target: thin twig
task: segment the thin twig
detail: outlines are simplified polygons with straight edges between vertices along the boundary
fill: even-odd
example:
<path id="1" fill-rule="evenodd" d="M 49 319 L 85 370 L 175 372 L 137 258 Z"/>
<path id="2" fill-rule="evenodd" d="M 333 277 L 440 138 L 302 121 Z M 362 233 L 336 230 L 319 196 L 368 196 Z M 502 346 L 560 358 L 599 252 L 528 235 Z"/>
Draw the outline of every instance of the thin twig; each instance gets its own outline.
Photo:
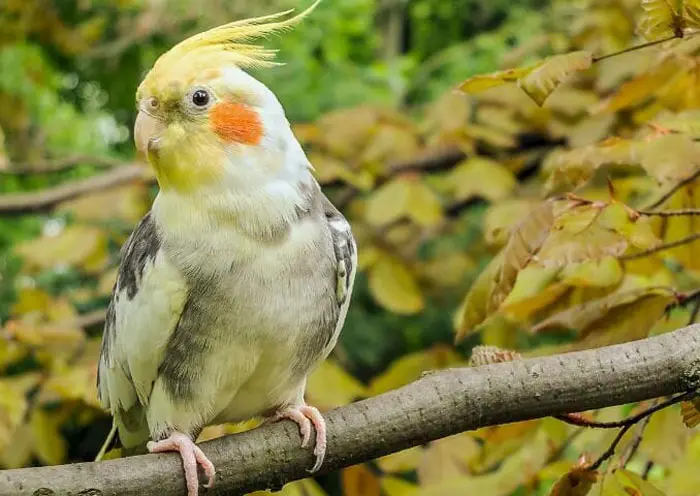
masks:
<path id="1" fill-rule="evenodd" d="M 666 38 L 652 41 L 637 45 L 615 52 L 607 54 L 601 56 L 593 57 L 593 63 L 598 62 L 621 55 L 635 51 L 664 43 L 681 37 L 674 34 Z"/>
<path id="2" fill-rule="evenodd" d="M 607 460 L 614 454 L 616 448 L 628 430 L 642 420 L 663 409 L 683 401 L 689 400 L 697 395 L 698 391 L 693 390 L 671 398 L 645 410 L 636 415 L 627 418 L 621 421 L 604 424 L 608 425 L 617 424 L 621 429 L 609 447 L 589 468 L 591 470 L 597 470 Z"/>
<path id="3" fill-rule="evenodd" d="M 688 325 L 695 323 L 697 317 L 700 310 L 700 300 L 697 300 L 694 305 L 693 309 L 689 318 Z"/>
<path id="4" fill-rule="evenodd" d="M 592 471 L 598 470 L 603 463 L 613 456 L 616 448 L 624 436 L 627 432 L 633 425 L 626 425 L 620 430 L 611 444 L 608 448 L 588 469 Z"/>
<path id="5" fill-rule="evenodd" d="M 640 445 L 643 438 L 644 432 L 649 423 L 651 419 L 651 416 L 648 416 L 641 421 L 638 425 L 639 425 L 638 429 L 632 441 L 621 456 L 620 458 L 619 465 L 620 467 L 624 468 L 627 464 L 635 455 L 638 450 Z"/>
<path id="6" fill-rule="evenodd" d="M 681 216 L 693 216 L 700 215 L 700 209 L 689 208 L 687 209 L 665 210 L 635 210 L 636 213 L 641 215 L 648 216 L 670 217 Z"/>
<path id="7" fill-rule="evenodd" d="M 696 392 L 691 392 L 678 397 L 674 398 L 667 403 L 663 403 L 654 406 L 639 413 L 621 420 L 604 422 L 586 419 L 579 414 L 573 413 L 554 417 L 571 425 L 594 428 L 609 429 L 619 428 L 636 424 L 640 420 L 653 413 L 668 406 L 684 400 L 683 396 L 691 395 L 690 397 L 695 396 Z"/>
<path id="8" fill-rule="evenodd" d="M 646 207 L 647 210 L 655 209 L 661 205 L 680 189 L 689 184 L 695 181 L 700 175 L 700 167 L 693 174 L 686 178 L 682 180 L 665 193 L 658 199 L 651 204 Z"/>
<path id="9" fill-rule="evenodd" d="M 700 233 L 695 233 L 679 240 L 673 242 L 662 244 L 650 249 L 635 253 L 619 257 L 619 261 L 626 261 L 639 259 L 653 254 L 687 244 L 700 239 Z"/>

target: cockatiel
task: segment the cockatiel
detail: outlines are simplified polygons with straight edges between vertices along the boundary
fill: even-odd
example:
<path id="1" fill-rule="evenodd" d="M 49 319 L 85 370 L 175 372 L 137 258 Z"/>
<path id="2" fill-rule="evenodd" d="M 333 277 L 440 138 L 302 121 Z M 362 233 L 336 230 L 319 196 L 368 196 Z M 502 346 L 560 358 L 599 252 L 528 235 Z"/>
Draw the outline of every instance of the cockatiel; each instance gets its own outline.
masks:
<path id="1" fill-rule="evenodd" d="M 155 171 L 160 189 L 150 212 L 142 219 L 122 249 L 122 259 L 107 316 L 98 370 L 98 391 L 102 405 L 112 413 L 121 444 L 128 449 L 146 444 L 149 452 L 178 451 L 182 458 L 189 496 L 198 493 L 197 464 L 202 466 L 212 485 L 216 469 L 194 442 L 205 425 L 260 417 L 271 420 L 290 419 L 299 424 L 303 447 L 310 441 L 312 423 L 315 429 L 315 471 L 322 465 L 326 443 L 325 421 L 317 409 L 303 401 L 307 375 L 332 351 L 346 317 L 356 270 L 356 247 L 348 222 L 323 194 L 311 173 L 312 167 L 293 133 L 275 94 L 243 69 L 273 65 L 273 51 L 249 43 L 255 39 L 288 28 L 306 16 L 319 2 L 292 19 L 288 12 L 227 24 L 186 39 L 160 57 L 138 88 L 135 142 Z"/>

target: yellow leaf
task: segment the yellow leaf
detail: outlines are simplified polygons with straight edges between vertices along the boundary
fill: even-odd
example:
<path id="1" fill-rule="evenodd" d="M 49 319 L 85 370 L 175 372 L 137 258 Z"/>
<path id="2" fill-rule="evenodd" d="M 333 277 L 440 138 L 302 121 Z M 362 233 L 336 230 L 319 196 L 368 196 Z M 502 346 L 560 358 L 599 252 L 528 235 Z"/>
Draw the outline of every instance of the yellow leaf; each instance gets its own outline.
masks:
<path id="1" fill-rule="evenodd" d="M 340 180 L 357 188 L 362 191 L 367 191 L 371 189 L 374 184 L 374 179 L 368 171 L 364 170 L 358 170 L 348 166 L 346 163 L 331 156 L 315 152 L 311 152 L 308 157 L 310 162 L 314 167 L 314 175 L 322 185 L 333 181 Z"/>
<path id="2" fill-rule="evenodd" d="M 468 434 L 459 434 L 431 442 L 425 451 L 423 459 L 417 469 L 418 479 L 421 486 L 430 486 L 452 478 L 458 477 L 468 472 L 469 463 L 480 455 L 481 448 L 478 442 Z"/>
<path id="3" fill-rule="evenodd" d="M 465 124 L 462 130 L 463 135 L 467 137 L 482 141 L 490 145 L 501 148 L 513 148 L 517 146 L 517 141 L 514 135 L 506 133 L 501 130 L 487 126 L 473 123 L 471 124 Z"/>
<path id="4" fill-rule="evenodd" d="M 0 466 L 9 469 L 14 469 L 29 466 L 32 456 L 32 442 L 31 431 L 28 424 L 23 424 L 14 430 L 14 434 L 9 444 L 5 443 L 2 438 L 3 435 L 2 430 L 2 411 L 0 406 Z M 7 449 L 3 447 L 10 444 L 11 448 Z"/>
<path id="5" fill-rule="evenodd" d="M 613 257 L 605 257 L 598 260 L 586 261 L 566 266 L 562 271 L 561 276 L 561 282 L 571 286 L 588 287 L 592 286 L 601 287 L 607 287 L 619 283 L 623 275 L 622 267 L 619 261 Z"/>
<path id="6" fill-rule="evenodd" d="M 674 184 L 692 175 L 700 166 L 700 145 L 687 136 L 679 134 L 668 134 L 649 140 L 637 143 L 635 151 L 639 160 L 640 165 L 653 177 L 658 181 L 665 184 Z"/>
<path id="7" fill-rule="evenodd" d="M 551 93 L 565 80 L 574 73 L 586 70 L 592 65 L 593 57 L 591 53 L 586 51 L 579 51 L 575 52 L 549 57 L 526 75 L 518 79 L 518 85 L 522 89 L 540 106 L 544 103 Z"/>
<path id="8" fill-rule="evenodd" d="M 11 326 L 8 330 L 9 334 L 20 342 L 36 346 L 53 346 L 73 348 L 84 340 L 85 334 L 83 330 L 75 326 L 72 322 L 60 323 L 36 323 L 29 319 L 19 321 L 13 321 Z"/>
<path id="9" fill-rule="evenodd" d="M 628 241 L 630 245 L 645 250 L 655 247 L 661 243 L 661 240 L 655 235 L 652 223 L 649 218 L 641 217 L 637 218 L 631 217 L 628 209 L 622 204 L 616 202 L 604 208 L 597 220 L 602 227 L 612 230 L 621 235 Z"/>
<path id="10" fill-rule="evenodd" d="M 648 459 L 656 464 L 670 469 L 676 465 L 684 456 L 690 439 L 691 431 L 685 426 L 679 413 L 680 407 L 673 406 L 659 411 L 652 416 L 644 432 L 639 449 Z"/>
<path id="11" fill-rule="evenodd" d="M 376 460 L 379 467 L 384 473 L 393 473 L 408 472 L 416 469 L 420 462 L 423 456 L 424 449 L 419 446 L 411 448 L 387 455 Z"/>
<path id="12" fill-rule="evenodd" d="M 31 415 L 30 422 L 32 433 L 34 453 L 41 462 L 46 465 L 57 465 L 64 462 L 67 454 L 67 444 L 59 430 L 58 417 L 56 414 L 52 415 L 39 408 L 34 408 Z"/>
<path id="13" fill-rule="evenodd" d="M 347 404 L 359 398 L 365 397 L 367 393 L 366 387 L 332 360 L 325 360 L 308 378 L 306 393 L 310 403 L 323 410 L 327 410 Z"/>
<path id="14" fill-rule="evenodd" d="M 556 283 L 548 286 L 541 291 L 529 297 L 526 297 L 517 301 L 509 302 L 504 302 L 500 310 L 503 314 L 515 319 L 528 319 L 533 317 L 536 313 L 541 311 L 564 296 L 572 288 L 562 283 Z"/>
<path id="15" fill-rule="evenodd" d="M 18 291 L 16 303 L 12 305 L 11 312 L 14 315 L 18 315 L 27 314 L 35 311 L 43 313 L 47 311 L 53 299 L 47 292 L 41 289 L 33 287 L 23 287 Z"/>
<path id="16" fill-rule="evenodd" d="M 475 94 L 490 88 L 504 84 L 508 82 L 514 82 L 530 73 L 537 65 L 531 67 L 511 69 L 506 70 L 484 75 L 477 75 L 467 79 L 460 84 L 459 89 L 463 92 L 469 94 Z"/>
<path id="17" fill-rule="evenodd" d="M 146 184 L 141 182 L 91 193 L 63 203 L 56 209 L 60 213 L 66 212 L 71 214 L 80 221 L 100 221 L 118 219 L 131 224 L 137 223 L 147 211 L 149 207 L 148 188 Z"/>
<path id="18" fill-rule="evenodd" d="M 76 400 L 81 401 L 85 404 L 96 408 L 100 408 L 100 404 L 98 400 L 95 386 L 96 378 L 96 364 L 87 365 L 67 367 L 54 373 L 46 382 L 40 394 L 40 398 L 43 403 L 52 400 Z"/>
<path id="19" fill-rule="evenodd" d="M 115 267 L 107 271 L 102 274 L 99 279 L 97 289 L 97 294 L 100 296 L 107 296 L 111 295 L 113 289 L 116 283 L 118 272 L 118 267 Z"/>
<path id="20" fill-rule="evenodd" d="M 482 344 L 485 345 L 508 349 L 513 349 L 518 347 L 517 336 L 518 324 L 510 319 L 507 316 L 500 313 L 496 313 L 488 318 L 484 323 L 479 326 L 479 330 Z"/>
<path id="21" fill-rule="evenodd" d="M 528 216 L 514 228 L 508 241 L 502 252 L 502 263 L 495 279 L 495 283 L 490 298 L 488 307 L 489 313 L 498 309 L 511 291 L 517 279 L 518 273 L 530 262 L 546 241 L 554 221 L 553 206 L 551 202 L 544 202 L 532 210 Z"/>
<path id="22" fill-rule="evenodd" d="M 466 274 L 474 269 L 476 265 L 475 261 L 466 254 L 459 252 L 455 252 L 439 256 L 424 263 L 420 264 L 420 269 L 421 277 L 441 287 L 452 287 L 460 285 L 464 280 Z"/>
<path id="23" fill-rule="evenodd" d="M 528 444 L 535 436 L 539 435 L 548 438 L 548 434 L 541 428 L 542 422 L 538 420 L 534 420 L 488 427 L 480 429 L 470 434 L 484 442 L 482 455 L 478 460 L 474 460 L 471 467 L 473 471 L 478 472 L 488 471 Z"/>
<path id="24" fill-rule="evenodd" d="M 693 28 L 700 28 L 700 2 L 697 0 L 683 0 L 683 19 L 686 27 Z"/>
<path id="25" fill-rule="evenodd" d="M 248 496 L 327 496 L 327 494 L 315 480 L 311 478 L 295 481 L 284 485 L 282 489 L 274 492 L 270 491 L 258 491 L 248 494 Z"/>
<path id="26" fill-rule="evenodd" d="M 358 464 L 344 469 L 341 473 L 343 492 L 343 496 L 380 496 L 381 492 L 380 482 L 376 475 L 364 465 Z"/>
<path id="27" fill-rule="evenodd" d="M 406 215 L 409 207 L 409 201 L 411 194 L 411 182 L 404 177 L 398 177 L 389 181 L 371 194 L 366 204 L 365 215 L 366 221 L 373 225 L 380 226 L 395 221 Z"/>
<path id="28" fill-rule="evenodd" d="M 541 431 L 537 431 L 527 443 L 521 445 L 512 455 L 507 457 L 496 469 L 484 475 L 470 476 L 463 476 L 442 481 L 436 484 L 421 489 L 420 496 L 469 495 L 510 496 L 523 484 L 532 479 L 535 475 L 547 462 L 551 447 L 545 434 Z"/>
<path id="29" fill-rule="evenodd" d="M 683 32 L 684 22 L 682 18 L 674 8 L 673 0 L 642 0 L 641 4 L 643 11 L 643 15 L 640 19 L 639 30 L 644 37 L 650 41 L 676 36 L 681 37 Z"/>
<path id="30" fill-rule="evenodd" d="M 622 496 L 665 496 L 665 494 L 650 483 L 638 475 L 630 471 L 623 469 L 616 469 L 613 473 L 612 481 L 622 490 L 618 493 L 614 493 L 618 488 L 606 488 L 605 494 L 619 494 Z"/>
<path id="31" fill-rule="evenodd" d="M 545 267 L 563 267 L 569 264 L 591 260 L 601 259 L 610 256 L 616 257 L 622 254 L 628 247 L 628 242 L 623 235 L 603 225 L 598 221 L 599 209 L 584 209 L 578 208 L 561 214 L 555 223 L 551 233 L 544 243 L 535 257 L 536 262 Z"/>
<path id="32" fill-rule="evenodd" d="M 544 290 L 555 280 L 560 271 L 559 267 L 545 268 L 535 265 L 528 265 L 518 273 L 514 284 L 510 292 L 501 305 L 501 308 L 510 308 L 514 305 L 541 295 Z"/>
<path id="33" fill-rule="evenodd" d="M 676 59 L 670 58 L 655 68 L 638 76 L 622 84 L 616 92 L 610 97 L 602 102 L 596 111 L 613 113 L 625 109 L 639 105 L 658 92 L 660 88 L 667 84 L 671 78 L 683 68 Z"/>
<path id="34" fill-rule="evenodd" d="M 664 314 L 669 305 L 675 300 L 675 295 L 667 292 L 663 294 L 651 294 L 633 302 L 615 307 L 604 316 L 591 324 L 584 337 L 579 343 L 579 348 L 594 348 L 627 342 L 646 338 L 655 324 Z"/>
<path id="35" fill-rule="evenodd" d="M 503 251 L 493 259 L 479 275 L 470 288 L 463 301 L 455 313 L 454 318 L 454 326 L 456 330 L 456 341 L 458 342 L 476 330 L 477 326 L 483 322 L 489 316 L 491 311 L 490 306 L 491 294 L 495 285 L 495 280 L 502 267 Z"/>
<path id="36" fill-rule="evenodd" d="M 534 208 L 539 204 L 534 200 L 517 198 L 519 199 L 507 199 L 498 202 L 492 205 L 488 208 L 484 217 L 483 229 L 486 243 L 492 246 L 503 246 L 507 241 L 512 227 L 522 221 L 529 213 Z"/>
<path id="37" fill-rule="evenodd" d="M 579 188 L 587 183 L 593 176 L 595 171 L 602 166 L 614 164 L 623 165 L 635 163 L 634 148 L 636 142 L 619 138 L 609 138 L 603 141 L 579 148 L 568 150 L 557 150 L 547 156 L 543 165 L 544 171 L 549 175 L 544 188 L 548 195 L 558 191 L 568 191 Z"/>
<path id="38" fill-rule="evenodd" d="M 382 491 L 385 496 L 419 496 L 420 492 L 420 487 L 402 479 L 395 477 L 383 477 L 380 482 Z"/>
<path id="39" fill-rule="evenodd" d="M 421 374 L 427 371 L 445 368 L 460 363 L 460 357 L 457 353 L 446 347 L 436 347 L 432 349 L 413 353 L 402 356 L 391 364 L 386 371 L 372 380 L 369 385 L 369 394 L 373 396 L 401 387 L 420 378 Z"/>
<path id="40" fill-rule="evenodd" d="M 46 317 L 48 321 L 59 324 L 72 323 L 79 315 L 75 307 L 63 296 L 52 301 L 46 310 Z"/>
<path id="41" fill-rule="evenodd" d="M 360 161 L 365 164 L 375 163 L 384 165 L 394 163 L 410 160 L 420 152 L 418 137 L 415 130 L 408 126 L 404 125 L 392 125 L 382 124 L 370 137 L 369 143 L 360 157 Z"/>
<path id="42" fill-rule="evenodd" d="M 352 108 L 338 110 L 325 114 L 317 123 L 324 145 L 332 155 L 342 159 L 356 157 L 359 150 L 363 149 L 371 134 L 378 126 L 380 116 L 378 110 L 367 106 L 361 106 Z"/>
<path id="43" fill-rule="evenodd" d="M 21 424 L 28 407 L 24 392 L 13 386 L 12 382 L 5 380 L 0 380 L 0 452 L 5 451 L 12 440 L 16 430 Z"/>
<path id="44" fill-rule="evenodd" d="M 554 220 L 553 207 L 552 202 L 544 202 L 531 211 L 529 215 L 514 228 L 505 247 L 489 264 L 475 281 L 455 316 L 457 331 L 456 341 L 459 341 L 471 332 L 488 317 L 496 312 L 513 288 L 519 272 L 528 264 L 547 237 Z"/>
<path id="45" fill-rule="evenodd" d="M 690 401 L 683 401 L 681 404 L 681 413 L 683 421 L 686 426 L 691 429 L 695 427 L 700 424 L 700 401 L 696 398 Z"/>
<path id="46" fill-rule="evenodd" d="M 648 296 L 659 296 L 670 302 L 673 298 L 672 290 L 662 288 L 645 287 L 624 291 L 618 291 L 598 299 L 573 306 L 542 321 L 531 329 L 535 333 L 546 329 L 561 328 L 582 331 L 590 327 L 598 327 L 601 322 L 595 322 L 605 317 L 613 308 L 639 301 Z"/>
<path id="47" fill-rule="evenodd" d="M 407 215 L 420 226 L 431 227 L 439 225 L 443 218 L 442 206 L 440 201 L 436 194 L 425 184 L 417 177 L 411 178 L 408 198 Z"/>
<path id="48" fill-rule="evenodd" d="M 598 472 L 575 466 L 571 471 L 563 475 L 555 484 L 550 492 L 550 496 L 584 496 L 588 495 L 598 477 Z"/>
<path id="49" fill-rule="evenodd" d="M 16 253 L 23 257 L 29 268 L 41 270 L 50 269 L 62 266 L 75 266 L 89 272 L 99 271 L 102 267 L 95 263 L 97 259 L 106 260 L 107 254 L 107 241 L 105 233 L 98 228 L 82 225 L 71 225 L 55 236 L 44 236 L 18 244 L 15 249 Z"/>
<path id="50" fill-rule="evenodd" d="M 370 270 L 369 277 L 369 287 L 370 291 L 379 304 L 390 311 L 399 314 L 412 314 L 420 312 L 424 306 L 423 296 L 413 276 L 407 267 L 401 262 L 388 256 L 384 256 L 378 260 Z"/>
<path id="51" fill-rule="evenodd" d="M 516 186 L 516 180 L 512 172 L 497 162 L 479 157 L 475 157 L 467 160 L 460 164 L 450 173 L 450 182 L 455 186 L 455 198 L 463 201 L 475 197 L 481 197 L 490 201 L 494 201 L 508 197 Z"/>

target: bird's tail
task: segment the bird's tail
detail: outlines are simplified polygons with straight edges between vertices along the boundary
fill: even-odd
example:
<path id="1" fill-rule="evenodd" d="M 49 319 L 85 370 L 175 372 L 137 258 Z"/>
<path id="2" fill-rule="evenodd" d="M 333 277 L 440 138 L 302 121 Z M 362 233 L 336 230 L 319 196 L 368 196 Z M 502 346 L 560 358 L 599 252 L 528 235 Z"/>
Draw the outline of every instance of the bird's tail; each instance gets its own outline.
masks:
<path id="1" fill-rule="evenodd" d="M 117 429 L 117 424 L 115 420 L 114 420 L 111 428 L 107 437 L 95 459 L 96 462 L 101 460 L 104 456 L 109 448 L 114 442 Z"/>

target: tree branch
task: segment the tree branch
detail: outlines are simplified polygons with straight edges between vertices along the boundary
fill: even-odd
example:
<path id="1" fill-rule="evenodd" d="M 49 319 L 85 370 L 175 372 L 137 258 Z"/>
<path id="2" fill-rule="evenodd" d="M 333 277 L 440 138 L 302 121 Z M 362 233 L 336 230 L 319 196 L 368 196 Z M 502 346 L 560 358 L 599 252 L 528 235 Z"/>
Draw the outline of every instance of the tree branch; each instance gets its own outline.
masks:
<path id="1" fill-rule="evenodd" d="M 27 175 L 51 173 L 62 171 L 73 168 L 81 164 L 88 164 L 100 167 L 112 167 L 120 165 L 122 162 L 115 158 L 84 155 L 72 155 L 65 157 L 46 160 L 41 162 L 21 164 L 11 164 L 9 168 L 5 169 L 0 169 L 0 175 Z"/>
<path id="2" fill-rule="evenodd" d="M 645 208 L 649 210 L 657 208 L 667 201 L 674 194 L 680 189 L 689 184 L 695 181 L 700 175 L 700 168 L 698 168 L 693 174 L 686 178 L 682 180 L 671 188 L 659 198 Z"/>
<path id="3" fill-rule="evenodd" d="M 672 242 L 662 244 L 646 250 L 636 253 L 624 255 L 617 258 L 621 261 L 626 261 L 638 259 L 683 245 L 688 244 L 700 239 L 700 233 L 695 233 L 688 236 Z"/>
<path id="4" fill-rule="evenodd" d="M 21 193 L 0 195 L 0 214 L 19 214 L 46 211 L 59 203 L 82 195 L 128 183 L 137 180 L 154 180 L 153 176 L 147 167 L 138 163 L 134 163 L 114 168 L 104 173 L 80 180 L 34 192 Z"/>
<path id="5" fill-rule="evenodd" d="M 635 402 L 692 390 L 700 387 L 700 325 L 690 327 L 644 340 L 603 348 L 541 358 L 535 358 L 469 368 L 436 371 L 405 387 L 328 412 L 328 450 L 321 474 L 464 431 L 481 427 Z M 0 495 L 63 494 L 112 496 L 137 495 L 146 496 L 181 495 L 186 492 L 179 455 L 173 453 L 138 456 L 101 462 L 0 471 Z M 206 494 L 239 494 L 265 488 L 279 488 L 287 482 L 309 476 L 314 457 L 311 450 L 301 450 L 298 429 L 290 422 L 281 422 L 250 431 L 205 442 L 202 447 L 218 469 L 216 487 Z"/>

